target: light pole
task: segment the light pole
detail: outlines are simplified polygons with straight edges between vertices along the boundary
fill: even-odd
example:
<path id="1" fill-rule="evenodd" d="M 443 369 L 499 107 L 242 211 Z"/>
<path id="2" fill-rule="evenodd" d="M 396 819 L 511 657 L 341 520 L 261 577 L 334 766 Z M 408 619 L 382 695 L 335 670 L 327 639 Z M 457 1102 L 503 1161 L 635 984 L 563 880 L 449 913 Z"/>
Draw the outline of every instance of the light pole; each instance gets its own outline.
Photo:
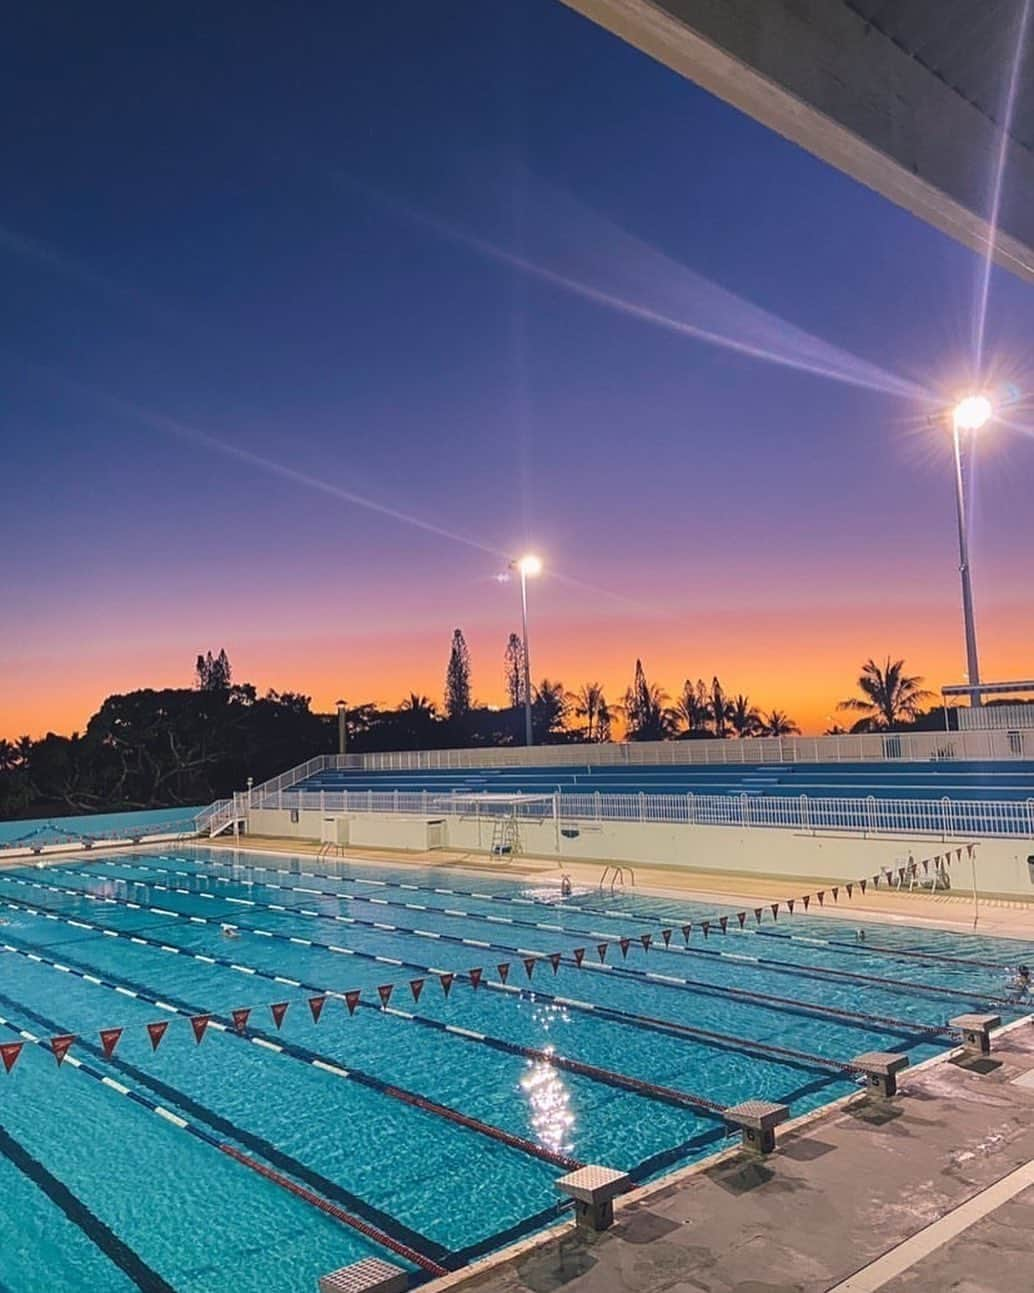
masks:
<path id="1" fill-rule="evenodd" d="M 980 688 L 980 679 L 969 562 L 965 494 L 961 447 L 961 432 L 977 433 L 990 419 L 993 412 L 990 401 L 984 395 L 972 395 L 963 399 L 952 411 L 952 424 L 960 569 L 967 664 L 968 683 L 971 688 Z M 969 692 L 971 707 L 978 707 L 982 704 L 979 690 Z"/>
<path id="2" fill-rule="evenodd" d="M 340 699 L 336 702 L 337 710 L 338 736 L 338 752 L 340 756 L 344 756 L 347 751 L 347 709 L 345 700 Z"/>
<path id="3" fill-rule="evenodd" d="M 527 554 L 509 564 L 512 569 L 516 569 L 520 574 L 522 619 L 523 663 L 523 679 L 526 746 L 531 747 L 533 743 L 530 660 L 529 651 L 527 598 L 527 578 L 539 575 L 542 569 L 542 562 L 537 556 Z"/>

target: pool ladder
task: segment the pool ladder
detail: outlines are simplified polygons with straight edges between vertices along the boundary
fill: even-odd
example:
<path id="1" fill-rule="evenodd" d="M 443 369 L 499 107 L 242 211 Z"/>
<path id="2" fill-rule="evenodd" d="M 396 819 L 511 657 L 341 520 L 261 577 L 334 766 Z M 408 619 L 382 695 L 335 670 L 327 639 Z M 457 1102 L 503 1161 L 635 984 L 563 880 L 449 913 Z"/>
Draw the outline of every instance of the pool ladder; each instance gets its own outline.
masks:
<path id="1" fill-rule="evenodd" d="M 610 891 L 612 895 L 618 886 L 624 888 L 626 871 L 630 878 L 632 887 L 636 887 L 636 879 L 634 870 L 630 867 L 613 866 L 607 865 L 602 873 L 599 884 L 599 890 L 601 894 L 607 886 L 608 875 L 610 879 Z"/>

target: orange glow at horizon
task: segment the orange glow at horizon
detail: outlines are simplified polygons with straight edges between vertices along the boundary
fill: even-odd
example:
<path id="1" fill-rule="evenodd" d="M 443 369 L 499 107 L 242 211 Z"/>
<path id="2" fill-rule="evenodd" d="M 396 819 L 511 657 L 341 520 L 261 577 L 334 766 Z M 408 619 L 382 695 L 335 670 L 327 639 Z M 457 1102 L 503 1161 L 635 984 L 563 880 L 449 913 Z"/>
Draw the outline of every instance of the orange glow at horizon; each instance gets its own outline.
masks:
<path id="1" fill-rule="evenodd" d="M 721 611 L 669 620 L 594 617 L 581 621 L 542 613 L 531 629 L 532 680 L 559 679 L 570 691 L 589 681 L 599 681 L 614 704 L 631 682 L 636 656 L 642 658 L 648 678 L 675 699 L 686 678 L 710 680 L 716 673 L 730 697 L 742 691 L 762 710 L 783 709 L 808 734 L 820 733 L 834 722 L 848 728 L 854 716 L 837 711 L 837 702 L 853 693 L 860 666 L 867 657 L 904 657 L 909 672 L 920 674 L 931 691 L 965 678 L 960 618 L 930 605 L 903 615 L 901 608 L 855 605 L 849 614 L 823 609 Z M 451 631 L 439 625 L 417 629 L 396 622 L 382 632 L 288 633 L 278 637 L 234 636 L 232 624 L 209 630 L 179 630 L 176 638 L 82 649 L 71 664 L 32 657 L 5 659 L 0 680 L 0 737 L 81 731 L 107 695 L 147 687 L 191 686 L 191 665 L 198 650 L 226 646 L 237 681 L 309 694 L 315 711 L 331 713 L 340 694 L 352 705 L 369 701 L 391 708 L 412 690 L 440 705 Z M 1031 676 L 1030 642 L 1034 636 L 1034 608 L 998 603 L 987 608 L 980 620 L 983 676 L 988 679 Z M 473 694 L 481 704 L 504 704 L 503 653 L 508 629 L 475 620 L 465 634 L 471 651 Z"/>

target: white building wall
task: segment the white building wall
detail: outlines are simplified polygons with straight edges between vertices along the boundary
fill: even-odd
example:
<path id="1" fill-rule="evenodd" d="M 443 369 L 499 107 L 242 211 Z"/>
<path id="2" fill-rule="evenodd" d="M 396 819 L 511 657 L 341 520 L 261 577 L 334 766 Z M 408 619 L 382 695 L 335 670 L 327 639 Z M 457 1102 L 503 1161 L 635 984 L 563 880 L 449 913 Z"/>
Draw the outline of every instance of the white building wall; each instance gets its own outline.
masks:
<path id="1" fill-rule="evenodd" d="M 680 869 L 805 880 L 853 881 L 902 864 L 910 855 L 921 861 L 968 840 L 940 841 L 927 836 L 866 838 L 857 834 L 811 833 L 780 829 L 694 826 L 674 823 L 626 822 L 577 823 L 550 819 L 520 822 L 521 851 L 529 856 Z M 1034 839 L 980 839 L 976 849 L 976 885 L 981 894 L 1034 898 Z M 382 813 L 346 813 L 351 846 L 423 851 L 429 847 L 429 821 L 444 820 Z M 287 810 L 251 810 L 248 828 L 255 835 L 321 840 L 323 813 L 302 811 L 293 823 Z M 447 816 L 441 845 L 451 851 L 488 853 L 492 822 L 470 817 Z M 973 881 L 968 862 L 956 863 L 950 871 L 955 889 L 968 889 Z"/>

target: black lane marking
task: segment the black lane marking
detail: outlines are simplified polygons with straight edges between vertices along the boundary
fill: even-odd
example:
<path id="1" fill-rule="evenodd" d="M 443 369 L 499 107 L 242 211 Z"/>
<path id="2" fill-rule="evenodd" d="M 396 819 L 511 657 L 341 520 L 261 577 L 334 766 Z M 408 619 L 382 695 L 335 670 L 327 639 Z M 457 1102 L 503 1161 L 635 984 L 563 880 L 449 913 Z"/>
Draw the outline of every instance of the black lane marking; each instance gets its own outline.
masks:
<path id="1" fill-rule="evenodd" d="M 0 1125 L 0 1152 L 25 1176 L 32 1181 L 69 1220 L 80 1229 L 109 1260 L 123 1271 L 143 1293 L 176 1293 L 175 1288 L 143 1261 L 141 1257 L 112 1231 L 110 1227 L 92 1212 L 83 1201 L 55 1176 L 4 1128 Z"/>
<path id="2" fill-rule="evenodd" d="M 75 1041 L 76 1050 L 84 1050 L 156 1093 L 165 1101 L 182 1108 L 194 1118 L 265 1158 L 283 1172 L 288 1173 L 375 1225 L 391 1236 L 443 1263 L 450 1255 L 448 1250 L 408 1227 L 282 1151 L 266 1139 L 245 1130 L 188 1095 L 115 1055 L 109 1059 L 96 1044 L 79 1034 Z M 0 992 L 0 1001 L 8 1010 L 22 1015 L 51 1036 L 64 1034 L 67 1030 L 51 1019 Z"/>

